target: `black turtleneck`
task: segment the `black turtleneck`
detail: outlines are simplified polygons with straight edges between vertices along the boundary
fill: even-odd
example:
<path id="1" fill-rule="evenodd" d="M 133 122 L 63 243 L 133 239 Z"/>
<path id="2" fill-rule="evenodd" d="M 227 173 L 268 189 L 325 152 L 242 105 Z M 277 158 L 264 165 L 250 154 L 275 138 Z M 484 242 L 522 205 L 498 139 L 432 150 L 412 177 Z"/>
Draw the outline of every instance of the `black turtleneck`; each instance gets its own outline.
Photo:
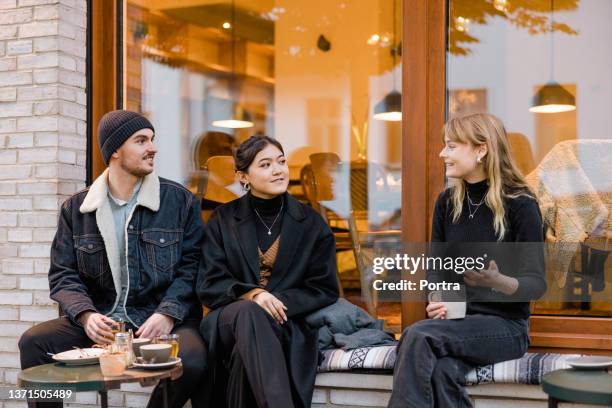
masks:
<path id="1" fill-rule="evenodd" d="M 472 203 L 477 205 L 481 202 L 488 190 L 488 184 L 485 180 L 477 183 L 471 183 L 464 182 L 467 193 L 464 199 L 462 212 L 457 222 L 453 223 L 453 208 L 451 198 L 452 189 L 448 189 L 441 193 L 436 203 L 432 225 L 432 242 L 448 242 L 452 243 L 471 242 L 481 243 L 499 241 L 494 229 L 494 213 L 484 202 L 477 210 L 473 204 L 469 209 L 468 193 Z M 542 221 L 538 205 L 536 200 L 526 195 L 520 195 L 513 198 L 504 197 L 504 203 L 506 219 L 506 232 L 501 242 L 543 242 L 543 236 Z M 526 260 L 531 262 L 525 263 L 514 271 L 505 271 L 500 268 L 500 272 L 516 277 L 519 282 L 516 296 L 522 299 L 539 297 L 545 289 L 544 271 L 543 267 L 537 267 L 535 260 Z M 529 302 L 468 303 L 468 314 L 478 313 L 499 315 L 508 318 L 527 318 L 529 314 Z M 473 218 L 468 217 L 471 211 Z"/>
<path id="2" fill-rule="evenodd" d="M 249 192 L 249 202 L 254 213 L 256 229 L 257 233 L 258 245 L 262 252 L 265 252 L 274 242 L 280 233 L 283 215 L 286 210 L 286 203 L 285 194 L 283 194 L 271 199 L 265 199 L 257 197 Z M 268 228 L 270 228 L 271 235 L 268 234 Z"/>

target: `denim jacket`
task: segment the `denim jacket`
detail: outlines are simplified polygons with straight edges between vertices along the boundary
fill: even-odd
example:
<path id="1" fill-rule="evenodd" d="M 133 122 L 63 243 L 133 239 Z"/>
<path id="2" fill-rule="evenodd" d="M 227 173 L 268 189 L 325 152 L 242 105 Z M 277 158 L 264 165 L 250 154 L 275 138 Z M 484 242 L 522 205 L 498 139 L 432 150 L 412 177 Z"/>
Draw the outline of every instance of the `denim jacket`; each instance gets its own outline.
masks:
<path id="1" fill-rule="evenodd" d="M 159 177 L 153 173 L 144 178 L 133 212 L 126 223 L 127 248 L 118 248 L 113 218 L 107 196 L 108 169 L 89 187 L 64 202 L 61 208 L 57 232 L 52 245 L 49 278 L 52 299 L 58 302 L 69 319 L 77 324 L 76 318 L 79 313 L 89 310 L 105 314 L 113 310 L 119 301 L 118 296 L 121 288 L 119 251 L 127 251 L 128 279 L 128 290 L 125 305 L 129 321 L 139 327 L 154 311 L 173 317 L 177 324 L 188 318 L 201 319 L 202 309 L 194 290 L 195 280 L 200 259 L 203 233 L 200 203 L 189 191 L 179 184 Z"/>

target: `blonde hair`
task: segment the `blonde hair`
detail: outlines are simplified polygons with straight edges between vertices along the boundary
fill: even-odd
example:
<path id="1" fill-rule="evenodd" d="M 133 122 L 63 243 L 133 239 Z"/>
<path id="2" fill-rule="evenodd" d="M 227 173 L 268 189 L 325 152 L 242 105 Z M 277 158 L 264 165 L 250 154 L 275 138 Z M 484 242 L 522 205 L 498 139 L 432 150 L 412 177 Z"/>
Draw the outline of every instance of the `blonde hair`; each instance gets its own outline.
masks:
<path id="1" fill-rule="evenodd" d="M 503 202 L 503 198 L 515 198 L 524 195 L 535 198 L 524 178 L 511 156 L 507 134 L 501 121 L 495 116 L 484 113 L 479 113 L 451 119 L 444 126 L 444 134 L 450 140 L 462 143 L 469 143 L 475 146 L 487 145 L 487 153 L 482 159 L 489 187 L 485 199 L 485 203 L 492 211 L 494 215 L 494 229 L 499 241 L 503 239 L 507 229 L 505 209 Z M 463 209 L 463 203 L 465 195 L 465 184 L 461 182 L 451 187 L 451 199 L 453 206 L 453 224 L 458 221 Z"/>

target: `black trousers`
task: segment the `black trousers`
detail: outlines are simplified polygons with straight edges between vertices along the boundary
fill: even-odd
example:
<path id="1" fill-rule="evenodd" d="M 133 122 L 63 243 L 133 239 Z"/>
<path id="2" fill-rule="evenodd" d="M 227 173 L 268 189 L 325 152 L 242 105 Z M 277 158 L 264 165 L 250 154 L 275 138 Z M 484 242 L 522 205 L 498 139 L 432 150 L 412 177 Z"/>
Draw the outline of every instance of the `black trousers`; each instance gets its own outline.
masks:
<path id="1" fill-rule="evenodd" d="M 392 394 L 388 406 L 390 408 L 414 408 L 449 407 L 466 408 L 473 407 L 465 387 L 465 376 L 473 366 L 490 364 L 522 357 L 526 351 L 529 343 L 527 320 L 515 320 L 489 315 L 468 315 L 464 319 L 450 320 L 422 320 L 405 329 L 400 340 L 394 373 Z"/>
<path id="2" fill-rule="evenodd" d="M 190 399 L 194 408 L 204 406 L 203 383 L 205 379 L 206 365 L 206 346 L 198 330 L 198 321 L 186 321 L 175 327 L 172 332 L 179 335 L 179 356 L 182 360 L 183 368 L 183 376 L 172 383 L 168 394 L 170 406 L 180 408 Z M 54 362 L 46 352 L 57 353 L 71 349 L 75 346 L 83 348 L 90 347 L 93 343 L 86 334 L 83 328 L 70 322 L 67 318 L 63 317 L 33 326 L 23 334 L 19 342 L 21 369 Z M 161 391 L 157 386 L 149 401 L 148 407 L 161 407 L 162 402 Z M 37 406 L 46 407 L 61 407 L 63 403 L 44 403 Z"/>
<path id="3" fill-rule="evenodd" d="M 224 352 L 222 357 L 226 364 L 229 375 L 226 392 L 228 408 L 244 408 L 248 407 L 271 408 L 290 408 L 294 407 L 287 365 L 283 348 L 283 339 L 284 331 L 282 326 L 275 322 L 267 312 L 253 301 L 239 300 L 225 307 L 220 314 L 218 323 L 219 337 Z"/>

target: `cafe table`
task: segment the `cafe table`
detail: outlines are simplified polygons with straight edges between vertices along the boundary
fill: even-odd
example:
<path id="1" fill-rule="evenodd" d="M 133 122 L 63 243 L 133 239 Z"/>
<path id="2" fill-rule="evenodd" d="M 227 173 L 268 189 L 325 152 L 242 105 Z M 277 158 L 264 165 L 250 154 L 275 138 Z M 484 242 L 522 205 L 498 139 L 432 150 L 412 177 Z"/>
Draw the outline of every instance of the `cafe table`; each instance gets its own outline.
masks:
<path id="1" fill-rule="evenodd" d="M 99 364 L 78 366 L 68 365 L 61 363 L 52 363 L 33 367 L 23 370 L 19 373 L 17 385 L 24 389 L 69 389 L 74 392 L 97 391 L 100 395 L 102 408 L 108 407 L 108 391 L 121 388 L 121 384 L 138 382 L 142 386 L 152 386 L 159 382 L 162 392 L 163 407 L 168 407 L 168 389 L 170 381 L 181 377 L 183 370 L 180 363 L 173 367 L 166 369 L 150 370 L 129 368 L 122 376 L 105 377 L 101 373 Z"/>
<path id="2" fill-rule="evenodd" d="M 542 389 L 548 396 L 548 406 L 551 408 L 556 408 L 560 402 L 568 402 L 608 406 L 612 406 L 612 374 L 603 370 L 595 370 L 591 371 L 571 369 L 563 369 L 550 372 L 542 377 Z"/>

